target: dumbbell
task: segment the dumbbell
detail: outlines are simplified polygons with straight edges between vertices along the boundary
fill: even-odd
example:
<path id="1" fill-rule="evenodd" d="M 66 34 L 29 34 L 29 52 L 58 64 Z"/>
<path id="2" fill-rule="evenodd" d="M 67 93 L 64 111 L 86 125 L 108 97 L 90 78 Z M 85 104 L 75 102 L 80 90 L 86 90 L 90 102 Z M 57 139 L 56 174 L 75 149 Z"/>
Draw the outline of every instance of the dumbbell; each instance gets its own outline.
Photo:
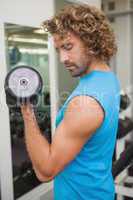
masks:
<path id="1" fill-rule="evenodd" d="M 120 117 L 119 121 L 117 134 L 117 138 L 120 139 L 127 135 L 127 134 L 133 130 L 133 120 L 128 117 L 123 118 L 125 119 L 121 119 Z"/>
<path id="2" fill-rule="evenodd" d="M 132 143 L 120 154 L 120 158 L 113 163 L 112 172 L 114 178 L 116 178 L 116 176 L 117 176 L 132 163 L 133 159 L 133 143 Z"/>
<path id="3" fill-rule="evenodd" d="M 120 105 L 120 111 L 125 110 L 129 107 L 130 103 L 130 99 L 128 95 L 126 94 L 121 94 Z"/>
<path id="4" fill-rule="evenodd" d="M 9 107 L 18 107 L 22 104 L 28 103 L 29 102 L 34 105 L 36 105 L 38 102 L 38 95 L 41 93 L 42 89 L 43 82 L 41 77 L 38 71 L 29 66 L 25 65 L 21 65 L 12 69 L 7 75 L 5 79 L 5 84 L 6 102 Z"/>

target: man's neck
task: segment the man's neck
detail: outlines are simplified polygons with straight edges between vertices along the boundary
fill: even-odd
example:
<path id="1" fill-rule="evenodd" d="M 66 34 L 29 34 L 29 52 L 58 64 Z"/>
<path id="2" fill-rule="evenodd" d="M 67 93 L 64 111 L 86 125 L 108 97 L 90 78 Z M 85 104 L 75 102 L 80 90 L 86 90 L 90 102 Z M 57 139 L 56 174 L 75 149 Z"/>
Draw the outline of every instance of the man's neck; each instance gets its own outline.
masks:
<path id="1" fill-rule="evenodd" d="M 95 62 L 92 62 L 88 68 L 87 73 L 91 73 L 89 72 L 97 70 L 100 71 L 111 71 L 110 67 L 104 62 L 97 61 L 93 61 Z"/>

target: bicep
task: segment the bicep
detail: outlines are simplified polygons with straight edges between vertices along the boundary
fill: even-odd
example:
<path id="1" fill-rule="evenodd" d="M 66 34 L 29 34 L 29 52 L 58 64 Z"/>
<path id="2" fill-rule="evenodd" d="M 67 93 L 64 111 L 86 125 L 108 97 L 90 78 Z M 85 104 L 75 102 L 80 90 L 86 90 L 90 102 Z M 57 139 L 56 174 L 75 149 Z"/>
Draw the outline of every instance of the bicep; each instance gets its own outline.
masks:
<path id="1" fill-rule="evenodd" d="M 55 174 L 56 174 L 63 169 L 66 165 L 72 161 L 81 150 L 83 146 L 95 131 L 101 124 L 103 120 L 104 116 L 103 110 L 102 109 L 95 100 L 89 97 L 85 97 L 84 99 L 85 101 L 83 106 L 81 103 L 81 99 L 80 97 L 76 97 L 69 105 L 64 118 L 63 120 L 56 130 L 55 135 L 54 135 L 51 147 L 51 158 L 54 164 L 54 170 Z"/>

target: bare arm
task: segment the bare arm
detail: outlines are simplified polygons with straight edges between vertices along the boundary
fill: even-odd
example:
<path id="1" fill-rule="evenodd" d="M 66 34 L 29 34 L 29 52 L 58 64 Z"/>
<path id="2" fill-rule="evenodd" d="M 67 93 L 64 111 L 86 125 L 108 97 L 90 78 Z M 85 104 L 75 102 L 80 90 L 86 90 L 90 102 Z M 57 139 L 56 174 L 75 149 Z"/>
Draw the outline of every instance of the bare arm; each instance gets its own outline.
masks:
<path id="1" fill-rule="evenodd" d="M 21 107 L 24 120 L 25 128 L 25 136 L 27 148 L 30 157 L 37 176 L 42 181 L 46 181 L 51 180 L 55 176 L 62 170 L 63 170 L 66 165 L 71 162 L 80 151 L 85 143 L 94 132 L 99 128 L 102 123 L 104 116 L 103 110 L 96 100 L 90 97 L 86 96 L 79 96 L 74 98 L 73 98 L 69 104 L 65 114 L 64 118 L 56 130 L 51 145 L 47 141 L 43 135 L 42 137 L 40 130 L 38 126 L 33 112 L 30 108 L 30 106 L 25 106 Z"/>

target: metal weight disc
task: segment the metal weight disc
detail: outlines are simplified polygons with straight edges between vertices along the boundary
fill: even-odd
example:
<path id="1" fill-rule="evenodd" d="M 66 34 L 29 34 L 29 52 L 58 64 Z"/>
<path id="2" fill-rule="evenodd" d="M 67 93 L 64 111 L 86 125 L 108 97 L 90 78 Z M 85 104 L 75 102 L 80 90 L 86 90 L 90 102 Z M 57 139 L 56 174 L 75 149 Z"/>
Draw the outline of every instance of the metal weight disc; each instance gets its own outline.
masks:
<path id="1" fill-rule="evenodd" d="M 42 80 L 40 74 L 34 69 L 28 66 L 20 66 L 15 68 L 8 74 L 8 76 L 6 81 L 9 89 L 9 93 L 14 96 L 18 98 L 29 98 L 35 94 L 39 92 L 39 91 L 42 87 Z"/>

